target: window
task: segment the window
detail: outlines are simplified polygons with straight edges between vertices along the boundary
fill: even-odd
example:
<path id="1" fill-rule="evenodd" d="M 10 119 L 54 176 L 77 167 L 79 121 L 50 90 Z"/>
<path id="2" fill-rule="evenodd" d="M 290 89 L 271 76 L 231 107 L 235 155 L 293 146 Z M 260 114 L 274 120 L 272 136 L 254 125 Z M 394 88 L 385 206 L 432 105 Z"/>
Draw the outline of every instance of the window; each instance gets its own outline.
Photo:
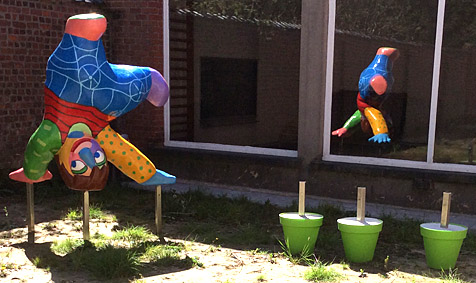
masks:
<path id="1" fill-rule="evenodd" d="M 201 80 L 200 122 L 203 127 L 212 126 L 229 125 L 245 123 L 256 122 L 257 81 L 257 60 L 249 59 L 238 59 L 202 57 L 200 66 Z"/>
<path id="2" fill-rule="evenodd" d="M 164 62 L 165 72 L 170 88 L 170 98 L 164 110 L 165 122 L 165 145 L 179 147 L 297 157 L 299 87 L 301 20 L 301 0 L 275 1 L 271 0 L 249 1 L 202 1 L 164 0 Z M 260 8 L 255 7 L 259 1 Z"/>
<path id="3" fill-rule="evenodd" d="M 476 172 L 476 167 L 463 164 L 473 164 L 473 149 L 476 133 L 472 120 L 476 113 L 471 107 L 476 103 L 475 96 L 471 94 L 474 87 L 473 55 L 476 51 L 473 41 L 475 31 L 470 28 L 476 11 L 471 2 L 463 1 L 389 1 L 367 0 L 359 1 L 329 0 L 329 29 L 326 101 L 325 114 L 324 153 L 323 159 L 334 161 L 465 172 Z M 372 134 L 364 135 L 359 127 L 355 127 L 356 134 L 349 138 L 340 138 L 330 135 L 332 131 L 340 127 L 356 109 L 355 100 L 360 72 L 370 64 L 380 46 L 391 46 L 400 50 L 400 56 L 393 66 L 393 73 L 395 80 L 390 97 L 382 106 L 393 120 L 392 142 L 387 144 L 376 144 L 366 141 Z"/>
<path id="4" fill-rule="evenodd" d="M 473 28 L 475 24 L 476 8 L 473 1 L 456 1 L 446 1 L 444 26 L 441 56 L 441 69 L 439 78 L 438 101 L 436 116 L 436 129 L 434 151 L 434 162 L 458 164 L 476 164 L 475 150 L 476 126 L 474 122 L 476 117 L 476 97 L 475 93 L 476 87 L 476 57 L 476 30 Z"/>

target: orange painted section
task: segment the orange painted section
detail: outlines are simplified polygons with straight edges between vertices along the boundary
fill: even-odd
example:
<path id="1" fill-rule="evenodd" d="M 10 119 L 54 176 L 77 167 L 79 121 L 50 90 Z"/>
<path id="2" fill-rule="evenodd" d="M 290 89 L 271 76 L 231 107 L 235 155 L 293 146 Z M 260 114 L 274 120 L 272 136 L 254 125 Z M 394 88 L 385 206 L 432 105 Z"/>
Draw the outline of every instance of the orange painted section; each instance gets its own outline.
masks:
<path id="1" fill-rule="evenodd" d="M 107 26 L 107 20 L 104 18 L 82 19 L 75 19 L 69 18 L 66 24 L 65 33 L 66 33 L 92 41 L 96 41 L 99 40 L 105 31 Z"/>
<path id="2" fill-rule="evenodd" d="M 383 76 L 379 75 L 375 75 L 371 80 L 370 84 L 374 90 L 378 95 L 381 95 L 385 93 L 387 89 L 387 82 Z"/>
<path id="3" fill-rule="evenodd" d="M 393 62 L 398 58 L 400 54 L 398 50 L 396 48 L 386 47 L 383 47 L 379 48 L 376 55 L 384 55 L 388 56 L 391 60 Z"/>

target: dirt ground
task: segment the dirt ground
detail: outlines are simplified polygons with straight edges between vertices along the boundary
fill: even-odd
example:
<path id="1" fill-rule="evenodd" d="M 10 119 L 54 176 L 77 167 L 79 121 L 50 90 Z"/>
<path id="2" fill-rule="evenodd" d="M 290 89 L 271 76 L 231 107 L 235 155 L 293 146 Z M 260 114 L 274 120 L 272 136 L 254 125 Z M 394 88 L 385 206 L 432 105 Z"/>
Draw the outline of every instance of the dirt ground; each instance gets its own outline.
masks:
<path id="1" fill-rule="evenodd" d="M 183 243 L 186 248 L 182 253 L 184 257 L 197 258 L 202 266 L 186 267 L 167 267 L 147 266 L 137 278 L 115 279 L 109 282 L 126 282 L 130 281 L 145 282 L 223 282 L 233 283 L 244 282 L 294 282 L 292 283 L 309 282 L 303 278 L 303 274 L 309 267 L 305 265 L 293 264 L 281 253 L 281 249 L 278 245 L 254 247 L 224 247 L 212 244 L 206 244 L 179 236 L 177 232 L 183 223 L 176 222 L 164 224 L 165 239 L 170 242 Z M 3 212 L 0 221 L 8 221 L 8 226 L 17 228 L 0 230 L 0 282 L 100 282 L 87 271 L 69 269 L 68 265 L 62 268 L 36 267 L 34 263 L 36 257 L 52 254 L 50 247 L 53 241 L 69 238 L 82 239 L 81 221 L 64 220 L 61 215 L 65 211 L 56 209 L 52 206 L 44 205 L 35 207 L 36 225 L 35 244 L 27 244 L 25 213 L 26 209 L 25 199 L 19 198 L 0 201 L 0 208 L 8 207 L 8 217 Z M 398 258 L 390 258 L 383 269 L 384 262 L 375 262 L 371 265 L 351 265 L 335 263 L 330 266 L 345 276 L 338 282 L 396 282 L 444 282 L 437 270 L 431 270 L 426 267 L 423 249 L 415 249 Z M 464 276 L 465 281 L 445 281 L 454 283 L 461 282 L 476 282 L 476 254 L 462 252 L 458 262 L 458 273 Z M 105 220 L 91 220 L 90 227 L 91 235 L 97 232 L 106 235 L 112 235 L 114 228 L 118 224 L 112 217 Z"/>

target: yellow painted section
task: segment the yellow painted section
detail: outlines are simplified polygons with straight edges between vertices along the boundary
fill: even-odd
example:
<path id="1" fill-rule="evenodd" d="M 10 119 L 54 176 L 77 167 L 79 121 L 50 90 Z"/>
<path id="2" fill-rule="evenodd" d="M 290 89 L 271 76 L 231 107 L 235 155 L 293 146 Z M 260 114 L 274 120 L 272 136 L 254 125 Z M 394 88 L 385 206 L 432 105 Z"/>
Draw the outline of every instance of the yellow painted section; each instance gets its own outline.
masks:
<path id="1" fill-rule="evenodd" d="M 110 162 L 122 172 L 129 177 L 138 183 L 142 183 L 150 179 L 155 174 L 156 169 L 153 163 L 141 152 L 133 145 L 116 132 L 109 126 L 107 126 L 97 135 L 96 140 L 104 151 L 109 162 Z"/>
<path id="2" fill-rule="evenodd" d="M 374 135 L 386 133 L 384 134 L 388 134 L 388 128 L 385 120 L 381 112 L 378 110 L 372 107 L 368 107 L 364 109 L 364 114 L 371 126 Z"/>

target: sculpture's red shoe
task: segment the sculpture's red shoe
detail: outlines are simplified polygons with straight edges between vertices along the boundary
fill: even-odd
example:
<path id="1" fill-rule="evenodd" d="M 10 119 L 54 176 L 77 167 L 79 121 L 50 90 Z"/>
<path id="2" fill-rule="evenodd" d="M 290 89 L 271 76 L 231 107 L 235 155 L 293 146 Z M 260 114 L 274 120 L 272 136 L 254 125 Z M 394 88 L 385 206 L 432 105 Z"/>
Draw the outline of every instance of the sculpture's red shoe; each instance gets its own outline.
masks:
<path id="1" fill-rule="evenodd" d="M 44 175 L 37 180 L 32 180 L 27 177 L 26 176 L 24 173 L 24 169 L 22 168 L 19 169 L 10 173 L 9 176 L 10 179 L 21 182 L 28 183 L 33 184 L 31 183 L 36 183 L 44 181 L 49 180 L 52 178 L 52 173 L 47 170 Z"/>

